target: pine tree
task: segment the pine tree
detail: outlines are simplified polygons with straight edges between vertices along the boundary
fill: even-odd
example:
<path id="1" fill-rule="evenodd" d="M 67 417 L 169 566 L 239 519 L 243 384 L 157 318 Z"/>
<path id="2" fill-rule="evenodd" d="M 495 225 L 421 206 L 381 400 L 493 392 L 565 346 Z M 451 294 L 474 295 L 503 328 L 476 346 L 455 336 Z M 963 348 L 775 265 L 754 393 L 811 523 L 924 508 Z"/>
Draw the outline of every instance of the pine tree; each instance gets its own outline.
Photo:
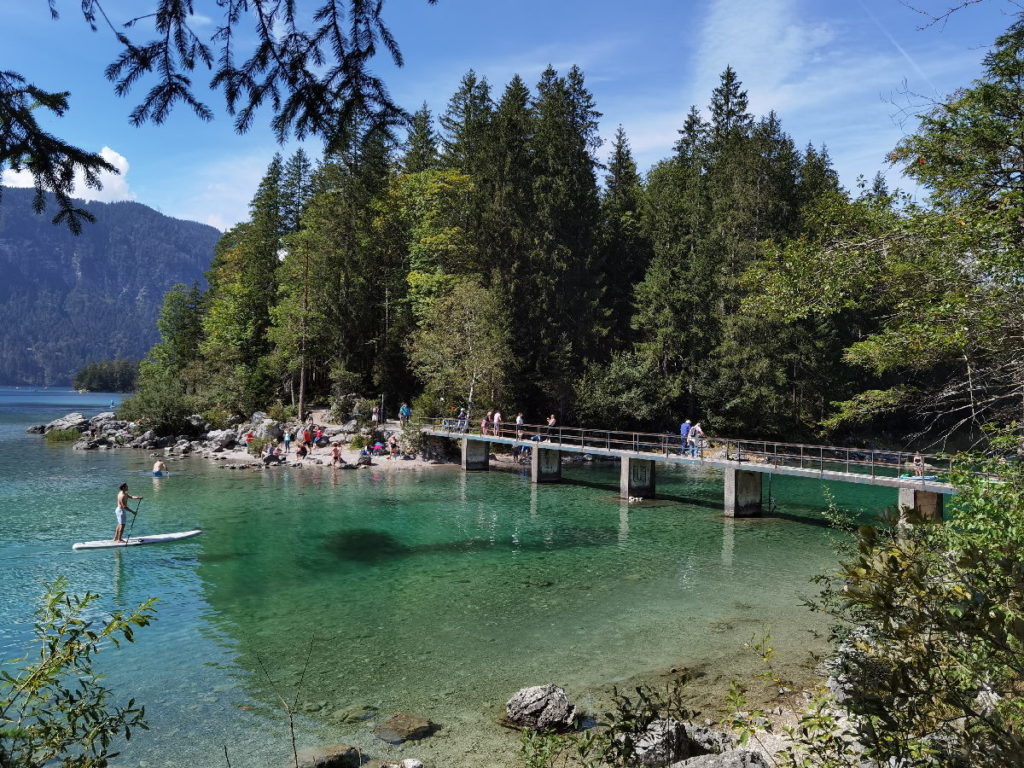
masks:
<path id="1" fill-rule="evenodd" d="M 438 138 L 433 126 L 433 118 L 428 106 L 424 101 L 420 109 L 415 112 L 412 116 L 404 147 L 405 151 L 401 161 L 401 168 L 404 173 L 416 173 L 437 168 L 438 164 Z"/>
<path id="2" fill-rule="evenodd" d="M 479 79 L 471 69 L 462 79 L 459 88 L 450 100 L 446 110 L 440 119 L 442 130 L 442 148 L 441 167 L 456 169 L 478 178 L 486 168 L 487 136 L 493 113 L 493 105 L 490 95 L 490 88 L 486 78 Z"/>
<path id="3" fill-rule="evenodd" d="M 299 147 L 283 168 L 281 186 L 283 229 L 285 233 L 293 233 L 299 230 L 302 215 L 311 195 L 312 164 L 303 149 Z"/>
<path id="4" fill-rule="evenodd" d="M 550 67 L 541 75 L 533 105 L 536 118 L 532 142 L 533 180 L 536 229 L 531 257 L 532 284 L 525 293 L 528 304 L 526 323 L 517 339 L 521 345 L 517 353 L 526 364 L 525 372 L 536 399 L 539 395 L 566 408 L 572 383 L 594 345 L 594 321 L 598 298 L 597 276 L 593 272 L 595 241 L 599 211 L 594 159 L 590 150 L 596 143 L 596 112 L 589 92 L 583 87 L 582 74 L 574 67 L 568 79 L 561 77 Z"/>
<path id="5" fill-rule="evenodd" d="M 247 413 L 266 404 L 275 388 L 275 381 L 265 364 L 270 345 L 267 334 L 271 324 L 270 313 L 277 296 L 277 271 L 285 228 L 284 208 L 281 190 L 283 166 L 280 155 L 275 155 L 250 205 L 251 220 L 226 233 L 222 238 L 207 276 L 209 285 L 209 309 L 204 318 L 204 339 L 201 350 L 211 374 L 210 397 L 225 407 Z"/>
<path id="6" fill-rule="evenodd" d="M 601 203 L 601 238 L 598 261 L 602 294 L 601 306 L 607 317 L 601 322 L 607 329 L 609 350 L 626 348 L 631 340 L 630 322 L 633 311 L 633 295 L 635 287 L 643 278 L 651 257 L 650 243 L 642 230 L 641 211 L 643 192 L 641 180 L 624 131 L 620 124 L 613 140 Z"/>
<path id="7" fill-rule="evenodd" d="M 507 309 L 519 328 L 526 320 L 524 304 L 530 300 L 524 289 L 529 283 L 531 270 L 530 253 L 532 248 L 535 223 L 535 210 L 533 196 L 533 173 L 532 142 L 534 127 L 534 116 L 530 106 L 530 91 L 520 77 L 516 74 L 505 88 L 494 115 L 490 135 L 490 172 L 477 181 L 483 211 L 479 242 L 484 273 L 483 277 L 505 301 Z"/>

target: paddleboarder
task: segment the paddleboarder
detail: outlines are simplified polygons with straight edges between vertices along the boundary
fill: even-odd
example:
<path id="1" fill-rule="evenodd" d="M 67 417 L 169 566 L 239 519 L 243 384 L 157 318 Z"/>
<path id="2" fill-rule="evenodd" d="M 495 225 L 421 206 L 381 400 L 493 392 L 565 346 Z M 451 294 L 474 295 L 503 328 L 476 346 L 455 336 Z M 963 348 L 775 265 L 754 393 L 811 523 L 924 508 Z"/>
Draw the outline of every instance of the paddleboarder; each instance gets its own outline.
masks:
<path id="1" fill-rule="evenodd" d="M 117 523 L 113 540 L 119 543 L 123 543 L 126 541 L 122 537 L 124 530 L 127 512 L 135 513 L 128 505 L 129 500 L 140 500 L 144 497 L 131 495 L 128 491 L 128 487 L 127 483 L 122 483 L 119 487 L 119 492 L 117 496 L 117 505 L 115 512 Z"/>

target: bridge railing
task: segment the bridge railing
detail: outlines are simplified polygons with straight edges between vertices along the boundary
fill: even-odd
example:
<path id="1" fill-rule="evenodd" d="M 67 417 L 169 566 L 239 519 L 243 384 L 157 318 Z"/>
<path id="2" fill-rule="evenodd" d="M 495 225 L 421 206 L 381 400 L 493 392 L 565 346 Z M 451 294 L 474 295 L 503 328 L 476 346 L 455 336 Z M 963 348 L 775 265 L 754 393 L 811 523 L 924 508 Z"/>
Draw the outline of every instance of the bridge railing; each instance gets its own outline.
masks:
<path id="1" fill-rule="evenodd" d="M 496 436 L 491 426 L 482 433 L 480 423 L 473 424 L 453 418 L 418 419 L 420 425 L 453 437 L 468 436 L 505 438 L 526 446 L 538 444 L 551 448 L 568 447 L 606 452 L 624 452 L 658 454 L 665 456 L 684 454 L 700 461 L 709 460 L 763 464 L 825 472 L 840 472 L 880 477 L 915 476 L 914 462 L 915 452 L 869 449 L 704 436 L 695 450 L 683 444 L 679 434 L 591 429 L 575 427 L 503 423 Z M 950 459 L 946 456 L 923 454 L 923 475 L 931 479 L 944 480 L 950 469 Z"/>

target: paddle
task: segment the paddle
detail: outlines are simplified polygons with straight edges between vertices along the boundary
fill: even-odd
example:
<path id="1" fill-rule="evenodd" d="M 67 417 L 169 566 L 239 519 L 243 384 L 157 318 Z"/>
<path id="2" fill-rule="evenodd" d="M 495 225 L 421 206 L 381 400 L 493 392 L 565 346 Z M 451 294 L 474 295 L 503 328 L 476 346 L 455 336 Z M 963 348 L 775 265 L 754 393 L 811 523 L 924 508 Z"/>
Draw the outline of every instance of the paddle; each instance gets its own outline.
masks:
<path id="1" fill-rule="evenodd" d="M 131 537 L 131 530 L 133 529 L 134 523 L 138 513 L 138 511 L 141 506 L 141 497 L 138 502 L 137 506 L 135 510 L 128 510 L 133 512 L 133 517 L 130 525 L 128 535 L 125 539 L 125 546 L 127 547 Z"/>

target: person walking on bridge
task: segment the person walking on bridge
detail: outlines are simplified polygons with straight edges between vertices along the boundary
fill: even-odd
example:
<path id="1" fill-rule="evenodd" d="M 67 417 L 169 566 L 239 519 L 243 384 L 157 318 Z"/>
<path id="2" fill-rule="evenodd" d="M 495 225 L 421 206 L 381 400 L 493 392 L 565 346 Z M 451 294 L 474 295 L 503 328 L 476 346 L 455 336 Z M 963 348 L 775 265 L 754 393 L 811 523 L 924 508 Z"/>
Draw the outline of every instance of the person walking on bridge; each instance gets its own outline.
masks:
<path id="1" fill-rule="evenodd" d="M 697 423 L 689 430 L 687 442 L 690 452 L 691 458 L 696 458 L 702 454 L 703 441 L 704 433 L 700 423 Z"/>
<path id="2" fill-rule="evenodd" d="M 680 426 L 680 456 L 687 454 L 688 444 L 688 439 L 691 428 L 691 421 L 687 418 Z"/>
<path id="3" fill-rule="evenodd" d="M 503 418 L 500 410 L 496 409 L 493 415 L 493 435 L 501 437 L 502 424 Z"/>

